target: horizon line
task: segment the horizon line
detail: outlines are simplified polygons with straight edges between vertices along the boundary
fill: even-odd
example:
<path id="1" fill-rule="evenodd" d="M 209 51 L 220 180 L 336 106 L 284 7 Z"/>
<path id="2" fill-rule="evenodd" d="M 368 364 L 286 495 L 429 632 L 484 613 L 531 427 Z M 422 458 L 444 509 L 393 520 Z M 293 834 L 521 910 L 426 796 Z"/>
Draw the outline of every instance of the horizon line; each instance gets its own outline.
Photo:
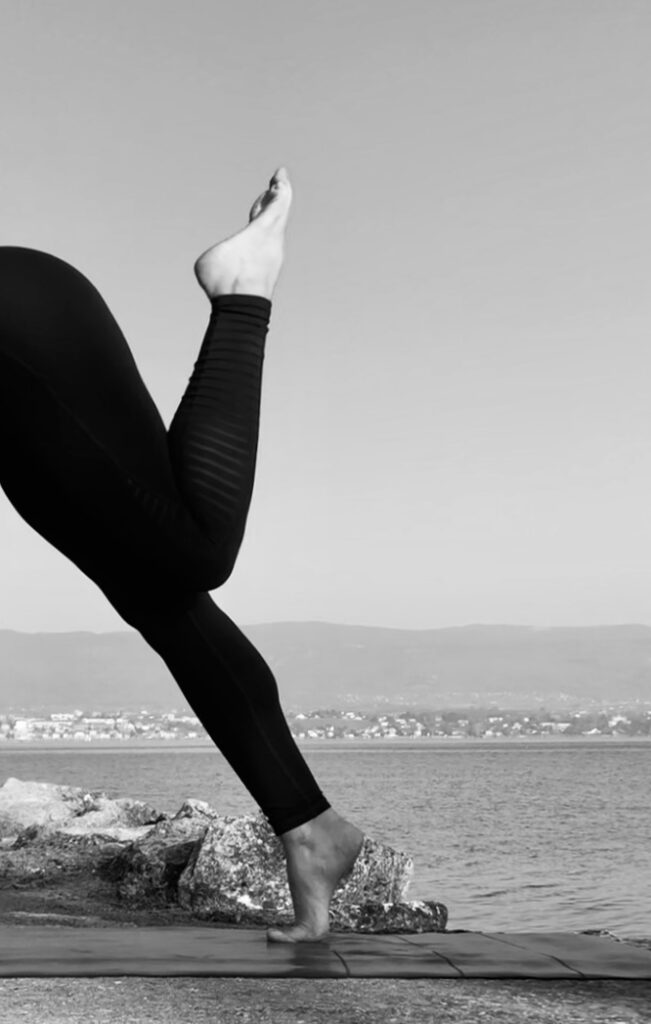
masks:
<path id="1" fill-rule="evenodd" d="M 505 629 L 541 631 L 571 629 L 586 629 L 651 628 L 651 623 L 629 621 L 616 623 L 606 622 L 587 624 L 543 625 L 502 622 L 470 622 L 461 624 L 442 626 L 414 627 L 379 625 L 372 625 L 365 623 L 346 623 L 320 619 L 310 619 L 304 620 L 288 619 L 286 620 L 271 620 L 240 624 L 237 627 L 243 630 L 249 628 L 298 625 L 299 626 L 313 625 L 355 629 L 388 630 L 400 632 L 425 632 L 470 629 Z M 18 633 L 24 635 L 46 634 L 51 635 L 89 634 L 96 635 L 135 634 L 140 635 L 138 630 L 132 628 L 101 630 L 71 628 L 58 630 L 36 629 L 29 630 L 6 627 L 0 627 L 0 633 Z"/>

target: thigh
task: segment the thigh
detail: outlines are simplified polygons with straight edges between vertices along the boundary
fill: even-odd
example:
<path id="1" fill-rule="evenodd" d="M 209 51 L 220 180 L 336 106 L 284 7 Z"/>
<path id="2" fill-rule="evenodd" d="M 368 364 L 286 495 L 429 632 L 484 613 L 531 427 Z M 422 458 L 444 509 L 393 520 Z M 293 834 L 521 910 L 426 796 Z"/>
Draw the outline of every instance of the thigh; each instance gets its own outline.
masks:
<path id="1" fill-rule="evenodd" d="M 152 533 L 130 491 L 128 478 L 45 384 L 29 370 L 0 351 L 0 485 L 10 502 L 27 523 L 97 583 L 110 574 L 129 582 L 149 576 L 152 564 L 164 562 L 151 549 Z"/>
<path id="2" fill-rule="evenodd" d="M 86 431 L 124 470 L 159 493 L 178 500 L 178 493 L 169 459 L 166 429 L 158 410 L 141 376 L 124 335 L 98 290 L 83 274 L 58 257 L 32 249 L 0 246 L 0 353 L 21 365 L 48 387 L 62 408 L 67 408 Z"/>
<path id="3" fill-rule="evenodd" d="M 167 583 L 201 589 L 210 581 L 210 552 L 178 493 L 168 453 L 166 429 L 139 373 L 123 335 L 98 292 L 78 271 L 56 258 L 34 250 L 0 247 L 0 484 L 17 511 L 35 529 L 102 587 L 107 580 L 129 581 L 134 585 Z"/>

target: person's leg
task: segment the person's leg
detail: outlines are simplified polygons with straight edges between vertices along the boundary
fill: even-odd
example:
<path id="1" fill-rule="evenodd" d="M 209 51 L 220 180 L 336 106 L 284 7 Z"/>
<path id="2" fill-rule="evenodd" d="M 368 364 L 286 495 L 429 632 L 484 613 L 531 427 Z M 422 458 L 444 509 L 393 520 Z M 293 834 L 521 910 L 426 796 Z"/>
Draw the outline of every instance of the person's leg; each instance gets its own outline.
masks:
<path id="1" fill-rule="evenodd" d="M 161 657 L 208 733 L 262 810 L 275 833 L 279 836 L 309 821 L 329 808 L 330 804 L 319 788 L 292 735 L 281 707 L 277 683 L 267 663 L 249 640 L 207 593 L 192 593 L 161 589 L 143 592 L 127 587 L 112 586 L 103 591 L 123 619 L 131 624 Z"/>
<path id="2" fill-rule="evenodd" d="M 260 296 L 225 295 L 212 300 L 211 315 L 195 366 L 168 433 L 138 370 L 124 335 L 96 288 L 74 268 L 54 256 L 26 248 L 0 247 L 0 381 L 6 425 L 0 455 L 4 486 L 11 498 L 17 487 L 18 511 L 69 558 L 80 547 L 92 561 L 91 579 L 105 572 L 147 586 L 154 580 L 196 591 L 216 588 L 229 577 L 240 545 L 252 492 L 257 447 L 261 376 L 271 303 Z M 49 482 L 55 494 L 47 505 L 41 500 Z M 36 490 L 29 501 L 28 476 Z"/>
<path id="3" fill-rule="evenodd" d="M 134 626 L 169 665 L 191 705 L 201 708 L 202 721 L 261 806 L 285 845 L 297 925 L 269 936 L 286 941 L 316 938 L 327 929 L 329 899 L 336 883 L 353 866 L 363 835 L 336 814 L 319 789 L 292 738 L 280 709 L 275 681 L 260 657 L 203 592 L 226 580 L 240 544 L 253 480 L 262 353 L 269 308 L 269 271 L 277 238 L 268 246 L 262 236 L 278 231 L 272 217 L 259 217 L 249 228 L 204 254 L 196 267 L 198 279 L 213 301 L 211 321 L 192 378 L 168 434 L 138 372 L 125 339 L 98 292 L 83 275 L 55 257 L 24 248 L 0 247 L 0 483 L 17 510 L 32 526 L 96 582 L 126 621 Z M 216 364 L 231 374 L 226 392 L 212 379 Z M 252 737 L 264 735 L 263 745 L 231 743 L 250 728 Z"/>
<path id="4" fill-rule="evenodd" d="M 123 619 L 135 628 L 163 658 L 193 708 L 279 835 L 329 807 L 295 743 L 280 706 L 277 683 L 261 655 L 200 587 L 217 585 L 229 575 L 242 537 L 253 484 L 263 352 L 270 304 L 262 297 L 228 295 L 214 299 L 210 323 L 191 378 L 167 435 L 121 332 L 94 288 L 67 264 L 34 251 L 4 248 L 0 250 L 0 484 L 23 518 L 98 584 Z M 33 301 L 33 284 L 38 284 L 40 303 Z"/>

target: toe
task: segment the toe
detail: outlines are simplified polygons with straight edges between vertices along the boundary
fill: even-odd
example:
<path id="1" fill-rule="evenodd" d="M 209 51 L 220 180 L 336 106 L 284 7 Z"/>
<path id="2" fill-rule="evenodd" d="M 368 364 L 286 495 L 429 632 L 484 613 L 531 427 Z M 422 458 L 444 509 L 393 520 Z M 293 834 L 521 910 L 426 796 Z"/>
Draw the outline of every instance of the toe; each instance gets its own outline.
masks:
<path id="1" fill-rule="evenodd" d="M 270 186 L 272 187 L 279 184 L 289 185 L 289 177 L 286 166 L 280 166 L 275 172 L 270 181 Z"/>

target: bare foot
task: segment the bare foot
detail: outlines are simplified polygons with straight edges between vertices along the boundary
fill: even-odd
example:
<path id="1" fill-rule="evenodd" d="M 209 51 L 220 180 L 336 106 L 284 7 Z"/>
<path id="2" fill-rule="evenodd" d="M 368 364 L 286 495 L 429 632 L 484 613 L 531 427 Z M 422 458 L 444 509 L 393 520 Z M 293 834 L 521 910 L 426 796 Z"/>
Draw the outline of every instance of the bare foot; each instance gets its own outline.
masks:
<path id="1" fill-rule="evenodd" d="M 289 885 L 294 907 L 295 922 L 292 926 L 267 929 L 267 940 L 279 942 L 319 941 L 329 932 L 329 907 L 331 898 L 339 883 L 350 873 L 361 850 L 364 837 L 359 829 L 330 808 L 309 822 L 280 836 L 285 847 Z"/>
<path id="2" fill-rule="evenodd" d="M 270 299 L 282 266 L 284 251 L 284 234 L 292 198 L 292 189 L 286 169 L 282 166 L 274 174 L 267 189 L 257 198 L 250 211 L 248 225 L 237 233 L 211 247 L 199 256 L 194 265 L 194 270 L 200 285 L 211 299 L 223 294 L 244 294 L 257 295 Z"/>

